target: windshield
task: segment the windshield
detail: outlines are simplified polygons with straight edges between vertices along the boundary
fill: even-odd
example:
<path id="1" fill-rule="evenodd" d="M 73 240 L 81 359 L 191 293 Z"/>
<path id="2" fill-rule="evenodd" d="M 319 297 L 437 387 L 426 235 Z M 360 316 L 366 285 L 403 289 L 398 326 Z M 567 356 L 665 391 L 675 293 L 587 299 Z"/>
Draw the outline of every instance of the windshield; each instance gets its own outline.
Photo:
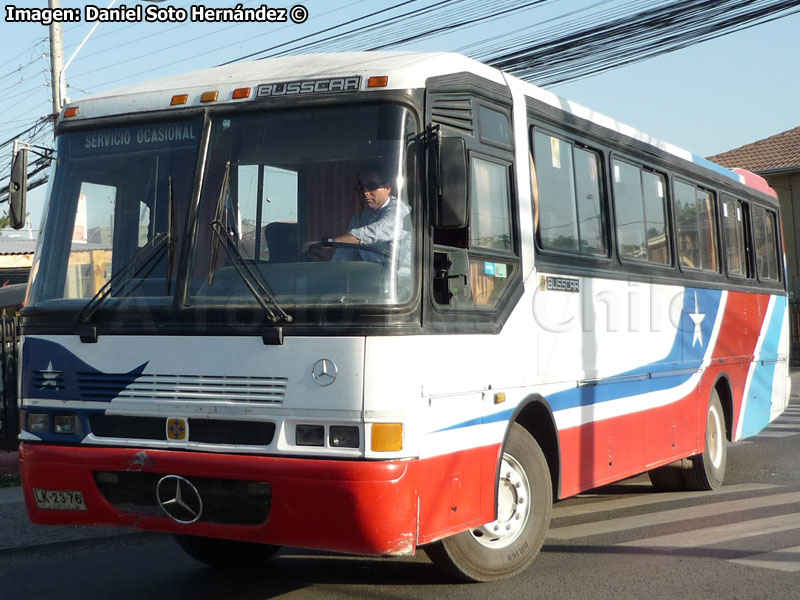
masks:
<path id="1" fill-rule="evenodd" d="M 257 303 L 261 294 L 248 285 L 248 279 L 260 278 L 270 296 L 281 305 L 344 304 L 397 304 L 408 300 L 412 294 L 413 236 L 409 183 L 413 178 L 407 165 L 416 128 L 409 112 L 398 106 L 363 105 L 217 117 L 212 123 L 211 142 L 197 224 L 197 245 L 190 277 L 188 304 L 208 306 Z"/>
<path id="2" fill-rule="evenodd" d="M 80 323 L 90 322 L 99 311 L 160 307 L 154 319 L 174 319 L 174 309 L 252 310 L 267 314 L 272 321 L 292 322 L 291 311 L 323 305 L 395 305 L 410 301 L 414 292 L 414 217 L 415 120 L 409 110 L 398 105 L 362 105 L 310 107 L 295 110 L 211 115 L 208 149 L 202 168 L 202 186 L 198 206 L 192 204 L 203 124 L 199 119 L 64 133 L 57 139 L 57 162 L 33 272 L 29 306 L 74 311 Z"/>
<path id="3" fill-rule="evenodd" d="M 50 199 L 46 210 L 37 263 L 34 270 L 30 304 L 82 307 L 105 288 L 114 303 L 133 301 L 169 304 L 174 293 L 175 268 L 193 185 L 202 123 L 198 121 L 184 121 L 63 134 L 57 140 L 57 161 Z"/>

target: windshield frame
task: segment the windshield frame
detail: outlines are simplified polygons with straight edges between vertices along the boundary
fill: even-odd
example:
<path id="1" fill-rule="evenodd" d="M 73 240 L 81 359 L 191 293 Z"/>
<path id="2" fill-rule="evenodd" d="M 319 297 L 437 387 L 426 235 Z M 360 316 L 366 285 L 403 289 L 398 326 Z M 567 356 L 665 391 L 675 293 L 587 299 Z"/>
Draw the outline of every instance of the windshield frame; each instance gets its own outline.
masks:
<path id="1" fill-rule="evenodd" d="M 146 113 L 122 117 L 107 117 L 72 123 L 59 122 L 56 135 L 107 128 L 154 124 L 166 121 L 202 118 L 203 123 L 185 232 L 180 224 L 179 259 L 175 267 L 175 292 L 170 306 L 139 306 L 134 303 L 105 303 L 97 309 L 92 319 L 101 334 L 183 334 L 257 333 L 265 327 L 275 327 L 257 302 L 222 307 L 187 305 L 189 268 L 196 244 L 198 209 L 208 160 L 212 121 L 226 114 L 234 115 L 292 109 L 306 109 L 336 105 L 347 107 L 362 104 L 392 104 L 407 110 L 419 136 L 422 130 L 424 90 L 396 90 L 354 94 L 343 97 L 272 99 L 233 106 L 227 105 Z M 296 335 L 319 335 L 323 326 L 327 335 L 373 332 L 393 333 L 400 330 L 419 329 L 421 321 L 422 273 L 425 206 L 423 199 L 423 151 L 420 144 L 414 144 L 415 159 L 413 194 L 407 200 L 415 205 L 412 241 L 416 266 L 411 297 L 403 304 L 369 304 L 343 307 L 334 305 L 287 306 L 294 323 L 282 325 Z M 34 305 L 23 308 L 23 324 L 28 332 L 74 332 L 77 328 L 75 317 L 85 304 L 66 306 L 48 306 Z M 57 200 L 50 195 L 46 200 L 45 215 L 49 212 L 50 203 Z M 34 270 L 39 266 L 41 239 L 34 263 Z"/>

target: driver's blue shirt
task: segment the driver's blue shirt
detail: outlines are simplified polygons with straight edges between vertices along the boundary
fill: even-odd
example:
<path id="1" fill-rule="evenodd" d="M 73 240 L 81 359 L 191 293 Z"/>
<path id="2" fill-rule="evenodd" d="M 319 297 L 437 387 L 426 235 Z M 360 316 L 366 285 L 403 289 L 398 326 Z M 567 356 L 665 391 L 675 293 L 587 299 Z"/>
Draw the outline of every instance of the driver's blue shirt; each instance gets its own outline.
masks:
<path id="1" fill-rule="evenodd" d="M 377 211 L 366 208 L 352 217 L 348 227 L 348 233 L 354 236 L 365 249 L 338 249 L 331 260 L 343 261 L 356 259 L 380 263 L 388 261 L 391 256 L 394 244 L 398 243 L 398 275 L 410 275 L 412 237 L 409 216 L 410 208 L 393 196 Z"/>

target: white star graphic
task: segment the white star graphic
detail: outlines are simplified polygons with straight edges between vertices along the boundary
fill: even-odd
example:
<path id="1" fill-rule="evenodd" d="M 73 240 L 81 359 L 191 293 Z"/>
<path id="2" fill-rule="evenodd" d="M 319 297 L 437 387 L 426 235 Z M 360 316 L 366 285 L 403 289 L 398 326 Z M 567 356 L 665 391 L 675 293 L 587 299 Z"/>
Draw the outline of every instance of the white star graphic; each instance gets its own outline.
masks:
<path id="1" fill-rule="evenodd" d="M 40 371 L 43 377 L 43 380 L 40 386 L 40 389 L 44 389 L 46 387 L 52 387 L 58 390 L 58 385 L 57 378 L 62 372 L 54 370 L 52 365 L 52 361 L 50 361 L 46 370 Z"/>
<path id="2" fill-rule="evenodd" d="M 690 313 L 689 316 L 693 321 L 695 326 L 692 344 L 693 348 L 698 341 L 703 347 L 701 324 L 705 318 L 706 314 L 699 313 L 698 301 L 696 291 L 695 294 L 695 306 L 694 313 Z"/>

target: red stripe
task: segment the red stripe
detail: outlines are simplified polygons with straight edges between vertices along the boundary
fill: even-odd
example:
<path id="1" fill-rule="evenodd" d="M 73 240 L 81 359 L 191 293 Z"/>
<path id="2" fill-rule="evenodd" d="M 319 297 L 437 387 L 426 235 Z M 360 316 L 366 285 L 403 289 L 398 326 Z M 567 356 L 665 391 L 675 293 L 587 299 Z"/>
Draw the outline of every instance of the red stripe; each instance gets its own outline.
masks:
<path id="1" fill-rule="evenodd" d="M 20 448 L 20 463 L 27 506 L 32 522 L 47 524 L 110 525 L 269 543 L 280 545 L 376 555 L 413 553 L 417 543 L 424 543 L 494 519 L 496 468 L 500 445 L 421 460 L 370 461 L 348 461 L 230 455 L 151 450 L 142 455 L 140 449 L 66 447 L 22 444 Z M 106 501 L 93 480 L 94 471 L 124 471 L 132 469 L 155 473 L 268 482 L 272 489 L 272 508 L 266 523 L 257 526 L 225 525 L 200 522 L 184 526 L 162 516 L 144 516 L 119 510 Z M 83 491 L 88 511 L 39 510 L 32 495 L 32 488 Z"/>

